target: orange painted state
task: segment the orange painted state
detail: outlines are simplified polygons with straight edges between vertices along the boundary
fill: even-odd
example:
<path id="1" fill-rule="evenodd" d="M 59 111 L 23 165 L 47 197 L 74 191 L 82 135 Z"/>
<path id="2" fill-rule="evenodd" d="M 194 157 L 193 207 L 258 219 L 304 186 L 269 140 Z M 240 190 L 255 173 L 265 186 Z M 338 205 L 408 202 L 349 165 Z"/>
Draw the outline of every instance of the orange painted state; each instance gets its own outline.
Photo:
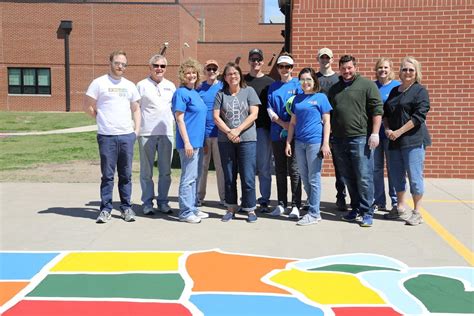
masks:
<path id="1" fill-rule="evenodd" d="M 213 252 L 196 253 L 189 256 L 186 262 L 186 268 L 188 273 L 194 282 L 193 292 L 217 291 L 226 292 L 250 292 L 280 294 L 290 294 L 289 292 L 262 282 L 261 278 L 270 272 L 275 269 L 284 269 L 287 264 L 293 260 L 269 258 L 262 257 L 228 254 L 213 251 Z"/>
<path id="2" fill-rule="evenodd" d="M 0 284 L 0 306 L 4 304 L 14 297 L 15 295 L 29 284 L 28 282 L 19 282 L 1 281 Z"/>

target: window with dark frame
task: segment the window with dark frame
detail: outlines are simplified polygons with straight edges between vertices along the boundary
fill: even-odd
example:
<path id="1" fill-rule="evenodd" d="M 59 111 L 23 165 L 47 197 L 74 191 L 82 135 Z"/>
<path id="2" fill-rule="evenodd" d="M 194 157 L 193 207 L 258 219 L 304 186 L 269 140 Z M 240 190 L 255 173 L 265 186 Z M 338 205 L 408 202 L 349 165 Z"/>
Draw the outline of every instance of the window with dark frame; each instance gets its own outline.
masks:
<path id="1" fill-rule="evenodd" d="M 8 67 L 8 93 L 10 94 L 51 95 L 51 72 L 50 68 L 12 68 Z"/>

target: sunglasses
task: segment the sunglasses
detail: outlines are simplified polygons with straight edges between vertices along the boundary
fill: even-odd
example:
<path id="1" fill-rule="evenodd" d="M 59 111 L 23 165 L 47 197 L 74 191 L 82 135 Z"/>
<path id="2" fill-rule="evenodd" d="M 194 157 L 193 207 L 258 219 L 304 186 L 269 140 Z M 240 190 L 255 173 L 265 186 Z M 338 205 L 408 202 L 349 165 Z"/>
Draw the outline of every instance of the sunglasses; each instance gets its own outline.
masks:
<path id="1" fill-rule="evenodd" d="M 164 69 L 168 66 L 167 65 L 161 64 L 152 64 L 153 69 L 154 68 L 159 68 Z"/>
<path id="2" fill-rule="evenodd" d="M 113 62 L 113 65 L 117 67 L 119 66 L 123 66 L 121 67 L 125 68 L 127 67 L 127 64 L 126 63 L 118 62 Z"/>
<path id="3" fill-rule="evenodd" d="M 293 65 L 278 65 L 278 67 L 277 65 L 278 69 L 292 69 L 293 67 Z"/>
<path id="4" fill-rule="evenodd" d="M 261 58 L 250 58 L 249 61 L 252 62 L 261 62 L 264 60 Z"/>
<path id="5" fill-rule="evenodd" d="M 414 73 L 415 71 L 415 69 L 411 68 L 402 68 L 401 71 L 403 72 L 407 72 Z"/>
<path id="6" fill-rule="evenodd" d="M 209 67 L 205 69 L 209 72 L 217 72 L 218 68 L 214 67 Z"/>

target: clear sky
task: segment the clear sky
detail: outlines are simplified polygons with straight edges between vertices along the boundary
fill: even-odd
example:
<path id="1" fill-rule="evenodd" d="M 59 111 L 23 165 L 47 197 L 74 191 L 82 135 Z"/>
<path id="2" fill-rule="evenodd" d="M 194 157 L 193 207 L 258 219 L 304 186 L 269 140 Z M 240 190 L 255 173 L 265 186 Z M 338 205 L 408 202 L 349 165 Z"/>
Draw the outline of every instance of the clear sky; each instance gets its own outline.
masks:
<path id="1" fill-rule="evenodd" d="M 284 16 L 281 12 L 278 5 L 278 0 L 265 0 L 265 15 L 264 13 L 265 19 L 263 20 L 268 23 L 271 17 L 273 22 L 283 23 L 284 21 Z M 274 17 L 278 17 L 278 20 L 276 21 L 273 20 Z"/>

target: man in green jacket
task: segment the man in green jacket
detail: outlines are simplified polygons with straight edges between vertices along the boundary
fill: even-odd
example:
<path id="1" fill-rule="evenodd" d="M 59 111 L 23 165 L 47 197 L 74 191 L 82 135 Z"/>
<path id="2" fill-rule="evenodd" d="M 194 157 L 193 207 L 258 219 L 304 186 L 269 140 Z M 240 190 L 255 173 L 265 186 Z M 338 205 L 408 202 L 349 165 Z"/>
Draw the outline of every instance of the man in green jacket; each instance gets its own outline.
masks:
<path id="1" fill-rule="evenodd" d="M 348 55 L 344 55 L 339 59 L 340 80 L 329 89 L 328 97 L 333 109 L 331 117 L 331 124 L 333 136 L 333 146 L 334 158 L 338 168 L 343 177 L 351 198 L 351 211 L 341 219 L 352 222 L 359 221 L 361 227 L 370 227 L 373 223 L 373 202 L 374 198 L 373 177 L 373 150 L 379 145 L 379 137 L 378 133 L 383 112 L 383 106 L 378 88 L 373 81 L 361 76 L 357 72 L 357 65 L 355 57 Z"/>

